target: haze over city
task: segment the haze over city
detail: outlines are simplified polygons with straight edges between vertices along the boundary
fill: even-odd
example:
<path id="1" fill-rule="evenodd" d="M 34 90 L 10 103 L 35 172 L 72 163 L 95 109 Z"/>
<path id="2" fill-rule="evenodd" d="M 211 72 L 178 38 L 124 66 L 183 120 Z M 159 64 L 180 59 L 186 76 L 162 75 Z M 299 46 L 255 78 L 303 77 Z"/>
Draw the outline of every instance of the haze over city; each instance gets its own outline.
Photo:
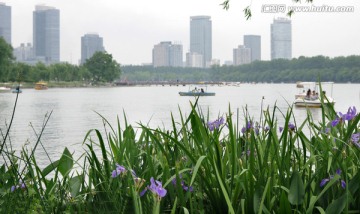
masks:
<path id="1" fill-rule="evenodd" d="M 296 5 L 301 6 L 350 6 L 354 7 L 354 12 L 297 12 L 291 17 L 292 25 L 292 57 L 323 55 L 333 57 L 337 56 L 360 55 L 360 29 L 357 22 L 360 18 L 360 1 L 354 0 L 337 1 L 333 0 L 314 0 L 313 4 L 297 4 L 289 0 L 282 0 L 264 1 L 260 0 L 252 1 L 231 0 L 229 11 L 224 10 L 221 5 L 222 0 L 211 1 L 201 0 L 178 0 L 174 1 L 158 0 L 148 1 L 144 0 L 122 1 L 109 0 L 101 1 L 97 0 L 89 1 L 83 0 L 71 1 L 67 0 L 61 1 L 50 0 L 41 2 L 33 0 L 24 1 L 16 0 L 0 0 L 7 5 L 12 7 L 12 45 L 15 49 L 22 43 L 32 43 L 33 27 L 32 15 L 36 5 L 43 4 L 54 7 L 60 10 L 60 59 L 76 65 L 79 61 L 81 52 L 80 37 L 89 32 L 97 32 L 104 40 L 105 50 L 113 56 L 121 65 L 151 63 L 153 46 L 162 41 L 181 42 L 185 54 L 189 49 L 189 30 L 190 16 L 204 15 L 211 16 L 212 24 L 212 57 L 220 60 L 221 64 L 227 60 L 232 60 L 232 50 L 243 43 L 243 35 L 250 34 L 260 35 L 262 46 L 262 60 L 270 60 L 270 25 L 276 17 L 285 17 L 286 13 L 279 12 L 275 13 L 268 13 L 262 9 L 264 5 L 275 4 L 283 4 L 287 7 Z M 252 16 L 250 20 L 244 18 L 243 9 L 248 6 L 252 11 Z"/>

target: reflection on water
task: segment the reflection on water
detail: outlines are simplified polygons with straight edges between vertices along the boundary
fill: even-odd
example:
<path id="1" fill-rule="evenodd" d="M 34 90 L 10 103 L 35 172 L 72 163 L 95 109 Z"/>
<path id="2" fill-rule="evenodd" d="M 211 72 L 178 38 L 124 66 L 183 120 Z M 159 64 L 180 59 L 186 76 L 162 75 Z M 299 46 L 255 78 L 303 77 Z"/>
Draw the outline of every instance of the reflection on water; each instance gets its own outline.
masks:
<path id="1" fill-rule="evenodd" d="M 42 136 L 41 140 L 49 156 L 54 159 L 58 158 L 65 147 L 76 154 L 80 154 L 82 150 L 82 143 L 87 132 L 94 128 L 103 130 L 103 123 L 98 113 L 108 119 L 111 124 L 116 125 L 116 117 L 119 116 L 120 121 L 124 121 L 123 113 L 125 112 L 128 122 L 135 126 L 139 123 L 147 123 L 152 127 L 171 127 L 171 112 L 176 120 L 180 119 L 179 108 L 185 116 L 191 111 L 190 102 L 194 103 L 195 98 L 178 96 L 178 92 L 188 90 L 188 86 L 153 86 L 151 87 L 127 87 L 105 88 L 74 88 L 52 89 L 41 91 L 37 91 L 33 89 L 25 89 L 19 96 L 15 117 L 10 134 L 13 146 L 17 151 L 28 141 L 33 145 L 37 140 L 35 132 L 39 134 L 47 115 L 52 111 L 51 117 Z M 294 99 L 294 96 L 297 92 L 295 84 L 244 84 L 239 87 L 231 86 L 209 86 L 207 90 L 217 92 L 215 97 L 201 97 L 198 104 L 206 115 L 209 109 L 210 120 L 214 120 L 220 115 L 225 115 L 228 111 L 230 105 L 232 112 L 236 114 L 238 108 L 240 113 L 239 117 L 241 127 L 244 122 L 242 110 L 246 108 L 253 120 L 259 120 L 261 109 L 273 109 L 274 105 L 285 114 Z M 333 97 L 338 101 L 335 106 L 337 111 L 346 111 L 349 106 L 359 107 L 360 100 L 356 93 L 359 88 L 359 84 L 335 84 Z M 0 126 L 3 132 L 5 131 L 5 122 L 9 122 L 16 95 L 11 93 L 0 93 Z M 294 114 L 298 123 L 306 119 L 307 110 L 302 108 L 294 108 Z M 321 112 L 318 108 L 310 110 L 315 121 L 321 119 Z M 39 162 L 47 160 L 45 153 L 39 149 L 36 154 Z M 277 111 L 278 123 L 283 124 L 283 118 L 281 112 Z"/>

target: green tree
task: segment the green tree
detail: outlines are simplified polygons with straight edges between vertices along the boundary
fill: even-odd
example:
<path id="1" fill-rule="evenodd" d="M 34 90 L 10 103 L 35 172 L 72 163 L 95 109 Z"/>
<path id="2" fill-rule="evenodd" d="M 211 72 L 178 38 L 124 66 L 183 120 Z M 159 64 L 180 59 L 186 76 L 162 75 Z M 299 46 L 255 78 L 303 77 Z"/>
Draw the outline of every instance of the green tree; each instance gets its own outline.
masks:
<path id="1" fill-rule="evenodd" d="M 84 67 L 88 70 L 91 75 L 91 78 L 93 82 L 110 82 L 120 77 L 121 72 L 120 67 L 120 65 L 113 59 L 112 55 L 105 52 L 96 52 L 91 58 L 86 60 Z"/>
<path id="2" fill-rule="evenodd" d="M 0 39 L 0 81 L 7 81 L 6 76 L 10 69 L 10 67 L 14 58 L 12 52 L 13 54 L 13 49 L 1 36 Z"/>

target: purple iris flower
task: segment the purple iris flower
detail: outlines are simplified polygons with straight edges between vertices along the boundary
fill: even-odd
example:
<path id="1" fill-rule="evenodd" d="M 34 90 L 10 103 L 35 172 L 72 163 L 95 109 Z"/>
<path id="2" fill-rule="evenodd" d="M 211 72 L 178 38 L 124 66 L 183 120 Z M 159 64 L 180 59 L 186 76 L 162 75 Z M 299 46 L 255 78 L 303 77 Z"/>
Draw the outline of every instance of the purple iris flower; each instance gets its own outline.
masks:
<path id="1" fill-rule="evenodd" d="M 294 131 L 296 127 L 294 124 L 290 123 L 289 122 L 288 127 L 290 130 L 290 131 Z"/>
<path id="2" fill-rule="evenodd" d="M 330 180 L 334 178 L 333 174 L 332 176 L 331 174 L 329 178 L 326 178 L 322 179 L 321 183 L 320 181 L 320 187 L 326 186 L 324 185 L 330 181 Z M 343 180 L 339 179 L 339 181 L 341 185 L 341 186 L 344 190 L 346 187 L 346 182 Z M 341 175 L 341 170 L 340 168 L 336 170 L 336 174 Z"/>
<path id="3" fill-rule="evenodd" d="M 17 189 L 19 188 L 24 189 L 26 188 L 26 184 L 21 180 L 19 180 L 19 185 L 15 185 L 17 186 L 13 185 L 11 188 L 11 192 L 13 192 Z"/>
<path id="4" fill-rule="evenodd" d="M 118 164 L 116 164 L 116 169 L 112 171 L 112 176 L 111 174 L 112 178 L 118 177 L 121 173 L 127 172 L 126 171 L 125 167 Z"/>
<path id="5" fill-rule="evenodd" d="M 249 130 L 249 129 L 253 128 L 252 122 L 250 120 L 247 124 L 246 128 Z"/>
<path id="6" fill-rule="evenodd" d="M 264 130 L 266 132 L 268 132 L 270 130 L 269 126 L 266 126 Z"/>
<path id="7" fill-rule="evenodd" d="M 346 182 L 343 180 L 339 181 L 341 182 L 341 185 L 344 190 L 346 187 Z"/>
<path id="8" fill-rule="evenodd" d="M 140 193 L 140 197 L 141 197 L 145 194 L 148 189 L 147 187 L 141 192 Z"/>
<path id="9" fill-rule="evenodd" d="M 332 121 L 331 124 L 333 127 L 337 125 L 339 122 L 347 120 L 348 121 L 352 120 L 356 115 L 356 109 L 354 105 L 352 108 L 350 106 L 346 114 L 341 114 L 343 113 L 339 112 L 339 116 Z"/>
<path id="10" fill-rule="evenodd" d="M 149 188 L 154 194 L 156 194 L 161 198 L 165 196 L 167 192 L 167 190 L 162 187 L 162 183 L 160 181 L 154 180 L 154 179 L 152 176 L 150 180 L 151 184 Z"/>
<path id="11" fill-rule="evenodd" d="M 163 188 L 161 182 L 156 180 L 155 181 L 153 177 L 150 178 L 150 183 L 151 183 L 149 187 L 149 190 L 160 197 L 161 198 L 163 198 L 166 194 L 167 193 L 166 189 Z"/>
<path id="12" fill-rule="evenodd" d="M 331 122 L 331 126 L 334 127 L 340 122 L 341 118 L 339 117 L 336 118 L 336 119 Z"/>
<path id="13" fill-rule="evenodd" d="M 244 133 L 248 131 L 251 131 L 249 130 L 253 128 L 253 125 L 251 121 L 248 121 L 246 125 L 246 126 L 241 129 L 241 132 Z"/>
<path id="14" fill-rule="evenodd" d="M 330 179 L 328 178 L 324 178 L 326 179 L 322 179 L 322 181 L 320 183 L 320 187 L 323 187 L 326 183 L 330 181 Z"/>
<path id="15" fill-rule="evenodd" d="M 256 127 L 255 130 L 255 134 L 258 135 L 259 135 L 259 127 Z"/>
<path id="16" fill-rule="evenodd" d="M 223 124 L 224 124 L 224 119 L 225 118 L 221 117 L 216 120 L 211 122 L 210 120 L 207 124 L 207 125 L 210 131 L 214 131 L 212 130 L 217 129 Z"/>
<path id="17" fill-rule="evenodd" d="M 193 191 L 193 187 L 191 185 L 190 187 L 186 186 L 184 181 L 182 180 L 182 176 L 180 173 L 179 177 L 181 180 L 181 184 L 182 188 L 186 191 L 188 191 L 192 192 Z M 172 183 L 175 187 L 176 185 L 176 179 L 175 177 L 172 181 Z"/>
<path id="18" fill-rule="evenodd" d="M 188 187 L 187 186 L 183 186 L 183 188 L 186 192 L 187 191 L 193 192 L 193 187 L 192 186 Z"/>
<path id="19" fill-rule="evenodd" d="M 340 175 L 342 171 L 341 170 L 340 168 L 336 170 L 336 174 Z"/>
<path id="20" fill-rule="evenodd" d="M 241 130 L 242 133 L 244 134 L 246 132 L 246 128 L 244 126 Z"/>
<path id="21" fill-rule="evenodd" d="M 167 190 L 162 187 L 162 183 L 159 181 L 153 179 L 155 178 L 151 177 L 150 182 L 151 183 L 149 187 L 148 185 L 140 194 L 140 196 L 142 196 L 147 192 L 145 191 L 149 190 L 159 197 L 159 198 L 163 198 L 167 193 Z"/>
<path id="22" fill-rule="evenodd" d="M 283 127 L 279 127 L 280 134 L 283 130 Z"/>
<path id="23" fill-rule="evenodd" d="M 359 149 L 360 147 L 360 142 L 359 144 L 360 138 L 360 132 L 358 133 L 352 134 L 351 138 L 351 142 L 357 146 Z"/>
<path id="24" fill-rule="evenodd" d="M 346 120 L 352 120 L 356 115 L 356 109 L 354 105 L 352 109 L 350 106 L 346 115 Z"/>

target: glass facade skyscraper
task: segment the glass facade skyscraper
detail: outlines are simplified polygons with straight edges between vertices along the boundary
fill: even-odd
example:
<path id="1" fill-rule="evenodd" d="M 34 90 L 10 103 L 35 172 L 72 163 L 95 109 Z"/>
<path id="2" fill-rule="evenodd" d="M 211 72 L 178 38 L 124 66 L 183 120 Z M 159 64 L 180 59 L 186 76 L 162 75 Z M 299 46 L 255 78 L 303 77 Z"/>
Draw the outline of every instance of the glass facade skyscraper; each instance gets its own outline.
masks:
<path id="1" fill-rule="evenodd" d="M 292 31 L 291 20 L 289 20 L 285 18 L 277 18 L 279 19 L 274 19 L 273 25 L 272 23 L 271 26 L 271 59 L 276 59 L 280 58 L 285 59 L 291 59 L 292 57 Z"/>
<path id="2" fill-rule="evenodd" d="M 209 16 L 194 16 L 190 17 L 190 53 L 196 53 L 202 55 L 203 57 L 202 67 L 206 67 L 205 66 L 210 64 L 212 59 L 212 24 L 211 17 Z"/>
<path id="3" fill-rule="evenodd" d="M 60 61 L 60 11 L 54 7 L 50 7 L 41 5 L 37 5 L 33 14 L 33 37 L 34 53 L 36 58 L 47 63 L 55 63 Z"/>
<path id="4" fill-rule="evenodd" d="M 10 6 L 6 6 L 5 4 L 0 2 L 0 37 L 3 37 L 5 41 L 9 44 L 11 44 L 11 8 Z"/>
<path id="5" fill-rule="evenodd" d="M 81 38 L 81 64 L 85 63 L 87 59 L 91 58 L 95 52 L 99 51 L 103 51 L 105 50 L 103 46 L 103 38 L 98 35 L 99 34 L 86 34 L 82 37 Z"/>
<path id="6" fill-rule="evenodd" d="M 250 61 L 252 62 L 258 60 L 260 61 L 261 59 L 261 36 L 259 35 L 244 35 L 244 43 L 245 47 L 250 49 L 251 50 L 251 54 Z"/>

